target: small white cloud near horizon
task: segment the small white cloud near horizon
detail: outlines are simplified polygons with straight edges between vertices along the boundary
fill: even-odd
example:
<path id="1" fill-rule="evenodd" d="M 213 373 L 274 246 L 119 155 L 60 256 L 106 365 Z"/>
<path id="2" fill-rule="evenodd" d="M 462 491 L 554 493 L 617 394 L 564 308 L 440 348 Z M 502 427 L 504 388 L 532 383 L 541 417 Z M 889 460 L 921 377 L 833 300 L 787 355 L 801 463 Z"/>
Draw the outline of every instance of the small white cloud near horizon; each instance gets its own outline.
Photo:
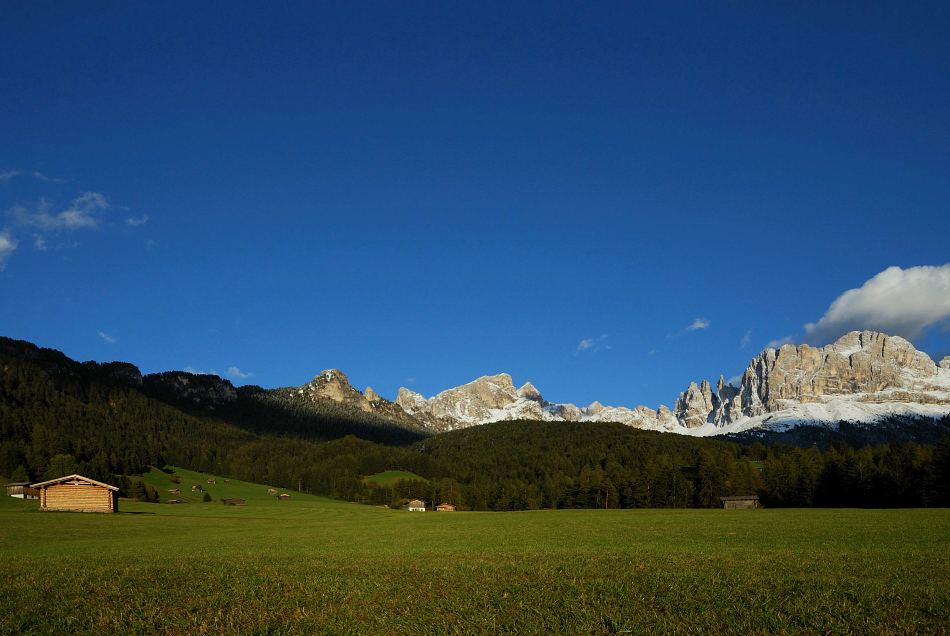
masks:
<path id="1" fill-rule="evenodd" d="M 106 343 L 111 344 L 115 344 L 118 340 L 114 337 L 100 330 L 96 332 Z"/>
<path id="2" fill-rule="evenodd" d="M 9 170 L 11 171 L 0 172 L 0 185 L 6 185 L 15 177 L 22 173 L 21 169 Z"/>
<path id="3" fill-rule="evenodd" d="M 0 231 L 0 271 L 4 270 L 7 260 L 16 249 L 18 244 L 16 240 L 10 234 L 9 230 Z"/>
<path id="4" fill-rule="evenodd" d="M 725 380 L 726 384 L 734 387 L 738 387 L 741 383 L 743 375 L 738 375 Z"/>
<path id="5" fill-rule="evenodd" d="M 687 332 L 692 331 L 704 329 L 708 328 L 711 324 L 709 320 L 705 318 L 696 318 L 690 326 L 686 327 L 685 331 Z"/>
<path id="6" fill-rule="evenodd" d="M 244 380 L 256 375 L 253 373 L 244 373 L 240 371 L 240 369 L 234 366 L 230 366 L 227 371 L 227 375 L 233 379 L 237 379 Z"/>
<path id="7" fill-rule="evenodd" d="M 792 336 L 786 336 L 781 338 L 772 340 L 765 345 L 765 349 L 777 349 L 786 344 L 793 344 L 796 342 Z"/>
<path id="8" fill-rule="evenodd" d="M 143 214 L 141 218 L 130 217 L 126 219 L 125 224 L 130 227 L 136 227 L 144 225 L 150 218 L 147 214 Z"/>
<path id="9" fill-rule="evenodd" d="M 197 375 L 217 375 L 217 371 L 212 368 L 206 371 L 200 370 L 190 366 L 185 366 L 182 370 L 188 373 L 191 373 Z"/>
<path id="10" fill-rule="evenodd" d="M 575 356 L 584 351 L 590 351 L 592 354 L 604 348 L 609 349 L 609 345 L 604 344 L 604 341 L 610 336 L 607 334 L 603 334 L 597 338 L 590 338 L 582 340 L 578 345 L 574 353 Z"/>
<path id="11" fill-rule="evenodd" d="M 752 334 L 752 330 L 750 330 L 745 333 L 740 342 L 740 347 L 739 345 L 740 350 L 746 348 L 750 343 Z"/>
<path id="12" fill-rule="evenodd" d="M 940 266 L 918 266 L 905 269 L 895 266 L 889 267 L 868 280 L 859 288 L 849 290 L 840 295 L 817 322 L 805 324 L 806 341 L 819 347 L 834 341 L 850 331 L 870 330 L 903 337 L 911 341 L 918 339 L 927 329 L 939 325 L 950 328 L 950 263 Z"/>
<path id="13" fill-rule="evenodd" d="M 416 378 L 414 377 L 408 377 L 410 378 L 406 378 L 406 382 L 409 383 L 414 383 L 416 382 Z"/>

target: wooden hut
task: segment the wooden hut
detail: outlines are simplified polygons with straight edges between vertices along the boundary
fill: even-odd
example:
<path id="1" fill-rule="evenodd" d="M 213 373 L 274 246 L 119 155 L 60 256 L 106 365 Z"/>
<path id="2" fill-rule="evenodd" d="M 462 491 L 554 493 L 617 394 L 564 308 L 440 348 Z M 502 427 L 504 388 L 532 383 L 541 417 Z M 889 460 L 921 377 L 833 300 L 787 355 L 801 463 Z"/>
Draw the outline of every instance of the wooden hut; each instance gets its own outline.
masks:
<path id="1" fill-rule="evenodd" d="M 268 495 L 276 495 L 278 491 L 272 488 L 271 488 L 266 491 Z"/>
<path id="2" fill-rule="evenodd" d="M 181 503 L 181 500 L 177 499 L 171 499 L 166 502 L 169 504 L 177 504 Z"/>
<path id="3" fill-rule="evenodd" d="M 199 492 L 203 491 L 203 487 L 200 485 L 194 485 L 190 488 L 192 492 Z"/>
<path id="4" fill-rule="evenodd" d="M 217 483 L 216 482 L 214 477 L 209 477 L 206 481 L 206 483 L 211 484 Z"/>
<path id="5" fill-rule="evenodd" d="M 7 493 L 8 496 L 16 498 L 31 499 L 38 499 L 40 495 L 38 490 L 30 486 L 30 482 L 14 482 L 6 485 Z"/>
<path id="6" fill-rule="evenodd" d="M 405 505 L 405 510 L 410 511 L 418 511 L 425 512 L 426 508 L 424 502 L 420 500 L 413 500 Z"/>
<path id="7" fill-rule="evenodd" d="M 736 496 L 720 497 L 721 503 L 724 509 L 753 509 L 759 507 L 759 497 L 756 495 L 747 495 L 745 496 Z"/>
<path id="8" fill-rule="evenodd" d="M 181 494 L 179 489 L 172 489 L 168 491 L 170 495 L 171 494 L 175 494 L 176 495 Z"/>
<path id="9" fill-rule="evenodd" d="M 286 493 L 282 493 L 278 495 L 278 499 L 281 500 L 288 500 L 292 497 L 288 494 Z"/>
<path id="10" fill-rule="evenodd" d="M 448 503 L 441 503 L 436 508 L 437 511 L 457 511 L 456 506 Z"/>
<path id="11" fill-rule="evenodd" d="M 113 513 L 118 511 L 118 488 L 78 475 L 74 474 L 67 476 L 35 484 L 32 487 L 40 491 L 40 509 L 44 511 L 69 511 Z"/>
<path id="12" fill-rule="evenodd" d="M 242 506 L 246 505 L 244 499 L 238 498 L 229 498 L 221 500 L 225 506 Z"/>
<path id="13" fill-rule="evenodd" d="M 230 480 L 229 479 L 225 479 L 224 482 L 225 484 L 229 484 L 230 482 Z"/>

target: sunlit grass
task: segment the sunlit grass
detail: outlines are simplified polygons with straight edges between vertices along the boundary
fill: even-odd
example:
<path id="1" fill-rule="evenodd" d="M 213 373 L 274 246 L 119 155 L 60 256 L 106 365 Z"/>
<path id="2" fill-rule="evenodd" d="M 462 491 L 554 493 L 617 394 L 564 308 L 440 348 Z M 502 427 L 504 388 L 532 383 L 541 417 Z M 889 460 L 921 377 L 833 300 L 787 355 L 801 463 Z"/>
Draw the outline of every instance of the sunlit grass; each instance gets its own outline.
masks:
<path id="1" fill-rule="evenodd" d="M 243 508 L 196 502 L 178 505 L 122 503 L 116 515 L 35 512 L 38 503 L 3 498 L 0 509 L 0 633 L 155 634 L 229 633 L 254 634 L 458 634 L 482 633 L 649 634 L 947 634 L 950 621 L 950 510 L 761 510 L 749 511 L 591 510 L 508 513 L 410 513 L 332 501 L 294 493 L 290 501 L 276 501 L 261 485 L 231 484 L 249 503 Z M 215 499 L 233 493 L 214 488 Z"/>

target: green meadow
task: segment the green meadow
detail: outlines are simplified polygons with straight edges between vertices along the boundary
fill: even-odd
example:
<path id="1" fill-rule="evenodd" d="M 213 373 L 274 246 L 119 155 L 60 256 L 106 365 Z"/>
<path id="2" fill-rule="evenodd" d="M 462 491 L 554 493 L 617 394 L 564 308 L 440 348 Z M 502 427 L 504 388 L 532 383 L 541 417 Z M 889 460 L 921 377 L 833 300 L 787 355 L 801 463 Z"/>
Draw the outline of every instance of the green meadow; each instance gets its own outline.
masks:
<path id="1" fill-rule="evenodd" d="M 0 634 L 944 634 L 950 631 L 950 510 L 578 510 L 490 513 L 410 513 L 329 500 L 294 492 L 288 502 L 266 494 L 267 486 L 240 482 L 207 484 L 205 475 L 179 470 L 183 504 L 120 503 L 120 514 L 39 513 L 37 502 L 0 497 Z M 190 493 L 197 482 L 215 498 L 242 497 L 248 502 L 243 508 L 201 502 L 201 493 Z M 167 498 L 168 476 L 154 471 L 145 477 Z"/>

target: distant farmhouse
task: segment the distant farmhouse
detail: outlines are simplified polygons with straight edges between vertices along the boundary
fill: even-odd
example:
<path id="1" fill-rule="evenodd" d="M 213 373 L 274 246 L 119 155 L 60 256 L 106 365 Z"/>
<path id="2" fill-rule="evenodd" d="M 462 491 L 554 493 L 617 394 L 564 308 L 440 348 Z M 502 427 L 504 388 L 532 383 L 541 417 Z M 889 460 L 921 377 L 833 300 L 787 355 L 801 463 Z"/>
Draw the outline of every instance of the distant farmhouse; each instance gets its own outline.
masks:
<path id="1" fill-rule="evenodd" d="M 413 500 L 405 505 L 405 510 L 410 511 L 418 511 L 425 512 L 426 508 L 424 502 L 420 500 Z"/>
<path id="2" fill-rule="evenodd" d="M 448 503 L 441 503 L 436 508 L 437 511 L 457 511 L 456 506 Z"/>
<path id="3" fill-rule="evenodd" d="M 40 495 L 38 490 L 30 486 L 30 482 L 16 482 L 14 483 L 9 483 L 6 487 L 8 496 L 16 498 L 31 499 L 38 499 Z"/>
<path id="4" fill-rule="evenodd" d="M 736 496 L 720 497 L 721 503 L 724 509 L 752 509 L 760 507 L 759 502 L 759 497 L 756 495 L 749 495 L 745 496 Z"/>
<path id="5" fill-rule="evenodd" d="M 37 489 L 40 494 L 40 509 L 44 511 L 69 511 L 113 513 L 118 511 L 118 488 L 78 475 L 74 474 L 67 476 L 39 483 L 33 484 L 32 488 Z"/>

